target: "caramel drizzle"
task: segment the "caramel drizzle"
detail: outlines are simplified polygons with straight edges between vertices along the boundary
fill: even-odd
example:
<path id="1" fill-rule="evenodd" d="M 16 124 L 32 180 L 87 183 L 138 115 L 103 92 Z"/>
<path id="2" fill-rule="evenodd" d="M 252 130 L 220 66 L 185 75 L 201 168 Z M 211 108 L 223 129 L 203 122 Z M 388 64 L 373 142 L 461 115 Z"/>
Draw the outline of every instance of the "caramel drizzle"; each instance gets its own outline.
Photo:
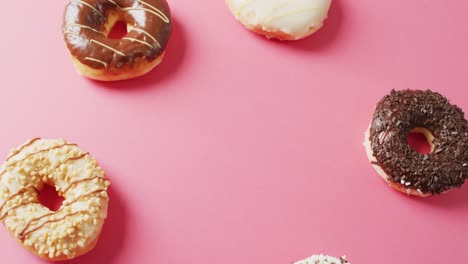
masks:
<path id="1" fill-rule="evenodd" d="M 165 23 L 169 23 L 170 21 L 168 17 L 162 12 L 158 9 L 154 7 L 153 7 L 155 11 L 151 10 L 147 8 L 131 7 L 124 7 L 126 8 L 121 8 L 122 10 L 129 11 L 133 10 L 140 11 L 145 11 L 153 14 L 157 16 L 162 19 Z"/>
<path id="2" fill-rule="evenodd" d="M 48 213 L 39 217 L 37 217 L 28 222 L 26 226 L 23 228 L 19 234 L 19 239 L 24 238 L 24 232 L 28 229 L 31 224 L 43 218 L 54 215 L 55 214 L 57 213 L 55 212 L 51 212 L 53 213 Z"/>
<path id="3" fill-rule="evenodd" d="M 59 222 L 69 217 L 83 213 L 84 214 L 88 213 L 85 211 L 77 211 L 77 212 L 65 215 L 64 217 L 56 219 L 50 220 L 45 221 L 44 223 L 35 228 L 28 231 L 23 234 L 20 234 L 18 238 L 22 241 L 24 241 L 25 238 L 32 233 L 39 230 L 45 226 L 45 225 L 50 223 Z"/>
<path id="4" fill-rule="evenodd" d="M 80 24 L 68 24 L 64 26 L 65 28 L 72 27 L 76 27 L 88 29 L 93 31 L 97 33 L 103 34 L 102 32 L 95 29 L 89 26 L 84 25 Z"/>
<path id="5" fill-rule="evenodd" d="M 85 157 L 85 156 L 89 155 L 89 152 L 88 152 L 81 154 L 75 157 L 72 157 L 68 158 L 61 162 L 57 165 L 55 166 L 54 170 L 58 168 L 62 165 L 68 163 L 69 161 L 78 160 Z"/>
<path id="6" fill-rule="evenodd" d="M 102 17 L 104 17 L 100 11 L 95 8 L 95 7 L 88 3 L 84 1 L 80 0 L 72 0 L 69 2 L 75 2 L 80 3 L 87 6 L 96 12 Z"/>
<path id="7" fill-rule="evenodd" d="M 75 157 L 71 157 L 65 160 L 59 164 L 54 168 L 54 170 L 58 168 L 62 165 L 67 163 L 71 161 L 75 161 L 83 158 L 90 154 L 87 152 Z M 78 180 L 74 182 L 71 182 L 69 186 L 62 191 L 62 193 L 64 193 L 69 190 L 72 186 L 74 184 L 87 180 L 92 180 L 95 178 L 101 178 L 99 177 L 92 177 L 94 178 L 89 178 Z"/>
<path id="8" fill-rule="evenodd" d="M 25 144 L 20 147 L 17 152 L 7 157 L 6 161 L 10 160 L 13 157 L 17 155 L 25 148 L 31 145 L 36 141 L 42 139 L 40 138 L 35 138 L 29 141 L 29 142 Z"/>
<path id="9" fill-rule="evenodd" d="M 91 39 L 90 42 L 95 43 L 114 52 L 122 56 L 125 56 L 125 54 L 105 44 L 93 39 Z"/>
<path id="10" fill-rule="evenodd" d="M 92 61 L 102 64 L 106 69 L 108 64 L 105 62 L 95 58 L 89 57 L 85 57 L 84 60 Z"/>
<path id="11" fill-rule="evenodd" d="M 50 216 L 56 214 L 56 212 L 52 212 L 54 213 L 49 213 L 45 215 L 32 219 L 23 229 L 20 233 L 20 236 L 23 236 L 23 233 L 28 229 L 31 224 L 39 220 L 48 216 Z M 89 154 L 90 153 L 85 153 L 76 157 L 72 157 L 66 160 L 60 164 L 55 167 L 57 168 L 63 164 L 64 164 L 72 160 L 77 160 L 82 158 Z"/>
<path id="12" fill-rule="evenodd" d="M 25 156 L 25 157 L 19 160 L 13 162 L 9 164 L 7 164 L 7 166 L 11 166 L 17 164 L 17 163 L 25 160 L 33 156 L 43 152 L 47 152 L 52 150 L 61 148 L 67 146 L 77 146 L 77 144 L 71 144 L 65 143 L 67 144 L 60 145 L 50 148 L 41 150 L 30 154 Z"/>
<path id="13" fill-rule="evenodd" d="M 63 193 L 61 194 L 64 194 L 72 187 L 77 184 L 88 181 L 91 181 L 95 179 L 106 179 L 98 176 L 94 176 L 92 177 L 86 178 L 75 181 L 70 183 L 68 187 L 67 186 L 64 190 L 60 191 Z"/>
<path id="14" fill-rule="evenodd" d="M 76 202 L 77 202 L 83 198 L 84 198 L 93 194 L 98 193 L 105 191 L 107 190 L 103 189 L 105 190 L 101 189 L 100 189 L 93 191 L 89 193 L 82 195 L 79 196 L 70 202 L 65 204 L 67 206 L 68 206 Z"/>
<path id="15" fill-rule="evenodd" d="M 63 207 L 63 208 L 56 212 L 46 214 L 40 217 L 31 220 L 22 230 L 19 235 L 19 240 L 23 240 L 30 234 L 40 229 L 46 225 L 48 223 L 57 222 L 63 220 L 68 217 L 81 213 L 88 213 L 85 211 L 80 211 L 70 214 L 68 214 L 63 217 L 59 219 L 54 219 L 46 221 L 44 223 L 37 227 L 27 232 L 26 231 L 31 225 L 31 224 L 40 220 L 44 218 L 58 213 L 66 207 Z M 99 193 L 106 190 L 96 190 L 89 193 L 79 196 L 74 200 L 66 205 L 68 206 L 74 203 L 79 201 L 81 199 L 96 193 Z"/>
<path id="16" fill-rule="evenodd" d="M 8 197 L 5 201 L 0 207 L 0 212 L 2 211 L 7 203 L 8 202 L 14 198 L 20 195 L 21 195 L 26 192 L 31 188 L 32 188 L 36 189 L 35 188 L 35 187 L 31 185 L 27 187 L 23 189 L 22 189 L 15 194 L 12 195 Z M 8 213 L 11 209 L 6 212 Z"/>
<path id="17" fill-rule="evenodd" d="M 35 190 L 35 187 L 31 185 L 21 190 L 17 193 L 8 197 L 6 201 L 0 206 L 0 213 L 4 208 L 4 207 L 7 203 L 7 202 L 20 195 L 24 193 L 30 189 L 30 188 L 34 188 Z M 55 169 L 64 164 L 68 162 L 73 160 L 77 160 L 82 158 L 89 154 L 89 152 L 86 152 L 76 157 L 72 157 L 67 159 L 55 167 Z M 11 208 L 3 215 L 0 218 L 0 220 L 4 220 L 2 219 L 7 216 L 10 211 L 22 206 L 28 204 L 27 202 L 26 204 L 22 204 Z M 72 144 L 70 145 L 74 145 L 76 144 Z"/>
<path id="18" fill-rule="evenodd" d="M 134 31 L 140 32 L 151 38 L 154 42 L 155 41 L 158 46 L 158 47 L 162 47 L 161 46 L 159 42 L 156 38 L 146 31 L 142 29 L 136 28 L 131 29 Z"/>
<path id="19" fill-rule="evenodd" d="M 2 221 L 8 216 L 9 212 L 10 212 L 16 209 L 32 203 L 33 202 L 25 202 L 27 203 L 22 203 L 13 207 L 8 210 L 0 217 L 0 221 Z"/>
<path id="20" fill-rule="evenodd" d="M 44 149 L 30 154 L 21 159 L 14 162 L 10 164 L 6 164 L 5 167 L 4 171 L 1 173 L 0 174 L 2 177 L 7 170 L 8 166 L 9 167 L 27 159 L 32 156 L 33 156 L 42 152 L 44 152 L 59 148 L 66 146 L 77 146 L 77 144 L 63 144 L 65 145 L 56 146 L 48 149 Z M 5 163 L 7 163 L 8 160 L 15 155 L 17 155 L 19 152 L 11 156 L 7 159 Z"/>
<path id="21" fill-rule="evenodd" d="M 58 212 L 49 213 L 39 217 L 32 219 L 22 230 L 19 235 L 19 239 L 22 240 L 32 233 L 40 229 L 49 223 L 58 222 L 63 220 L 69 217 L 82 213 L 88 213 L 85 211 L 79 211 L 74 213 L 65 215 L 65 216 L 59 219 L 55 219 L 46 221 L 39 226 L 27 232 L 26 231 L 32 223 L 36 222 L 46 217 L 56 214 Z M 61 148 L 65 146 L 78 146 L 75 144 L 65 144 L 57 146 L 51 148 L 45 149 L 32 153 L 21 159 L 10 164 L 9 166 L 13 165 L 30 157 L 40 153 L 49 151 L 55 149 Z M 28 186 L 17 193 L 8 197 L 4 203 L 0 207 L 0 212 L 2 211 L 7 203 L 14 198 L 26 192 L 31 188 L 33 188 L 37 191 L 34 186 Z M 0 221 L 3 221 L 8 215 L 12 211 L 16 209 L 32 203 L 32 201 L 28 202 L 22 203 L 13 207 L 8 209 L 0 218 Z M 81 199 L 96 193 L 99 193 L 106 190 L 99 189 L 83 195 L 79 196 L 72 201 L 66 204 L 68 206 L 79 201 Z M 74 160 L 78 160 L 90 154 L 87 152 L 78 156 L 69 158 L 60 164 L 56 166 L 56 168 L 70 161 Z M 35 138 L 20 148 L 17 153 L 14 154 L 7 158 L 7 160 L 21 152 L 24 148 L 32 144 L 41 138 Z M 86 181 L 101 177 L 93 177 L 91 178 L 83 179 L 72 183 L 64 190 L 67 191 L 75 184 Z M 5 170 L 0 175 L 2 175 L 7 171 Z"/>
<path id="22" fill-rule="evenodd" d="M 34 138 L 27 143 L 21 146 L 16 153 L 12 154 L 9 156 L 7 158 L 5 162 L 5 163 L 11 159 L 13 157 L 17 155 L 21 152 L 27 147 L 32 145 L 35 141 L 42 139 L 40 138 Z M 0 177 L 2 176 L 6 173 L 7 169 L 8 166 L 5 166 L 5 169 L 0 173 Z"/>
<path id="23" fill-rule="evenodd" d="M 127 37 L 123 37 L 122 39 L 133 41 L 143 44 L 151 48 L 153 48 L 153 46 L 149 43 L 145 41 L 136 39 L 135 38 Z"/>

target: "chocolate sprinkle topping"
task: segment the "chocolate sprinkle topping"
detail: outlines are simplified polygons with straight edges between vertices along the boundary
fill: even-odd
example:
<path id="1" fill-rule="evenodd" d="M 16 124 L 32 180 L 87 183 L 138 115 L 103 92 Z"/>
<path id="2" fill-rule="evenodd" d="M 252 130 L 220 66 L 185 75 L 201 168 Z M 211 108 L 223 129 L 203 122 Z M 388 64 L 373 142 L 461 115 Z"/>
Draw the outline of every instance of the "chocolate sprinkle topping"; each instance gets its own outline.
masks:
<path id="1" fill-rule="evenodd" d="M 396 91 L 392 90 L 390 94 L 383 97 L 376 107 L 370 127 L 370 137 L 372 152 L 379 165 L 389 176 L 389 180 L 399 184 L 404 183 L 405 187 L 417 190 L 425 194 L 439 194 L 455 187 L 461 187 L 468 175 L 468 123 L 462 110 L 457 106 L 451 104 L 443 95 L 431 91 L 411 90 Z M 430 131 L 434 136 L 433 144 L 435 149 L 429 154 L 421 154 L 413 150 L 407 143 L 407 137 L 411 130 L 417 127 L 424 128 Z"/>

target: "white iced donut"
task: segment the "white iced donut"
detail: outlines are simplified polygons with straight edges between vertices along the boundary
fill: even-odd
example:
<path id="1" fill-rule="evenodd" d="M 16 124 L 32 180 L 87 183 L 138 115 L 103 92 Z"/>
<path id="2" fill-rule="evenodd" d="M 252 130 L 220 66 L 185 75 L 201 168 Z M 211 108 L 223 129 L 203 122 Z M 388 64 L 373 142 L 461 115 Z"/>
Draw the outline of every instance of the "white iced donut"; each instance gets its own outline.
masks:
<path id="1" fill-rule="evenodd" d="M 315 255 L 308 258 L 294 263 L 295 264 L 342 264 L 349 263 L 346 259 L 345 257 L 337 258 L 329 256 L 323 255 Z"/>
<path id="2" fill-rule="evenodd" d="M 44 259 L 54 261 L 70 259 L 84 254 L 93 248 L 97 241 L 107 214 L 108 200 L 107 188 L 110 183 L 94 158 L 75 144 L 71 144 L 63 140 L 35 138 L 14 149 L 0 168 L 0 220 L 8 230 L 11 236 L 31 252 Z M 57 193 L 65 199 L 58 212 L 51 211 L 40 203 L 38 195 L 45 183 L 56 187 Z"/>
<path id="3" fill-rule="evenodd" d="M 326 18 L 331 4 L 331 0 L 226 0 L 227 5 L 236 18 L 247 28 L 257 33 L 264 35 L 268 38 L 274 38 L 282 40 L 296 40 L 304 38 L 310 35 L 322 27 L 323 23 Z"/>

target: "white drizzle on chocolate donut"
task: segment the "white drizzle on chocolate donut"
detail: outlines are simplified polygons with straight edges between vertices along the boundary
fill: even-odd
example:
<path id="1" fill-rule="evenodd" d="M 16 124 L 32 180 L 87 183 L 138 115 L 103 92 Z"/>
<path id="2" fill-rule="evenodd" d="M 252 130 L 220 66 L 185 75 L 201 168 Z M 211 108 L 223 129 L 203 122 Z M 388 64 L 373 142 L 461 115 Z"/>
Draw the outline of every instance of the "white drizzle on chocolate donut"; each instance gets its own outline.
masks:
<path id="1" fill-rule="evenodd" d="M 146 73 L 158 64 L 162 60 L 171 32 L 171 21 L 169 8 L 165 0 L 79 0 L 71 0 L 65 11 L 63 23 L 63 33 L 65 42 L 71 54 L 76 67 L 79 72 L 91 78 L 101 80 L 118 80 L 136 77 Z M 107 38 L 112 28 L 117 21 L 125 22 L 128 31 L 125 36 L 120 39 Z"/>

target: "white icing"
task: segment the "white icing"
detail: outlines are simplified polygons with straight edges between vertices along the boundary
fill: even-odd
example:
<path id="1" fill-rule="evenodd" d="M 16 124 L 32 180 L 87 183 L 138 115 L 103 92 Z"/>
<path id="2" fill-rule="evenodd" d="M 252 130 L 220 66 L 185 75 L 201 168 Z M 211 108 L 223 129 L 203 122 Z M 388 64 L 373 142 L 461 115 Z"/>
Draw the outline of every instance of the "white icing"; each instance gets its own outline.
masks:
<path id="1" fill-rule="evenodd" d="M 311 34 L 317 30 L 323 25 L 323 21 L 327 18 L 328 11 L 331 4 L 331 0 L 225 0 L 236 18 L 249 28 L 260 28 L 264 31 L 269 32 L 281 32 L 291 36 L 294 39 L 298 39 L 303 38 Z"/>
<path id="2" fill-rule="evenodd" d="M 343 263 L 342 260 L 334 257 L 323 255 L 315 255 L 308 258 L 294 263 L 295 264 L 339 264 Z M 341 259 L 345 259 L 344 257 Z M 346 262 L 344 263 L 348 263 L 350 262 Z"/>
<path id="3" fill-rule="evenodd" d="M 63 140 L 47 139 L 39 139 L 27 144 L 18 151 L 13 152 L 0 168 L 0 206 L 0 217 L 6 227 L 14 237 L 19 238 L 21 234 L 25 234 L 24 245 L 42 257 L 47 256 L 52 259 L 64 255 L 68 258 L 72 258 L 84 248 L 88 247 L 94 242 L 100 231 L 107 214 L 108 198 L 106 190 L 109 184 L 102 170 L 94 159 L 76 145 L 69 144 Z M 52 212 L 38 201 L 38 193 L 34 190 L 46 181 L 54 185 L 58 191 L 67 191 L 63 193 L 64 203 L 57 212 Z"/>

